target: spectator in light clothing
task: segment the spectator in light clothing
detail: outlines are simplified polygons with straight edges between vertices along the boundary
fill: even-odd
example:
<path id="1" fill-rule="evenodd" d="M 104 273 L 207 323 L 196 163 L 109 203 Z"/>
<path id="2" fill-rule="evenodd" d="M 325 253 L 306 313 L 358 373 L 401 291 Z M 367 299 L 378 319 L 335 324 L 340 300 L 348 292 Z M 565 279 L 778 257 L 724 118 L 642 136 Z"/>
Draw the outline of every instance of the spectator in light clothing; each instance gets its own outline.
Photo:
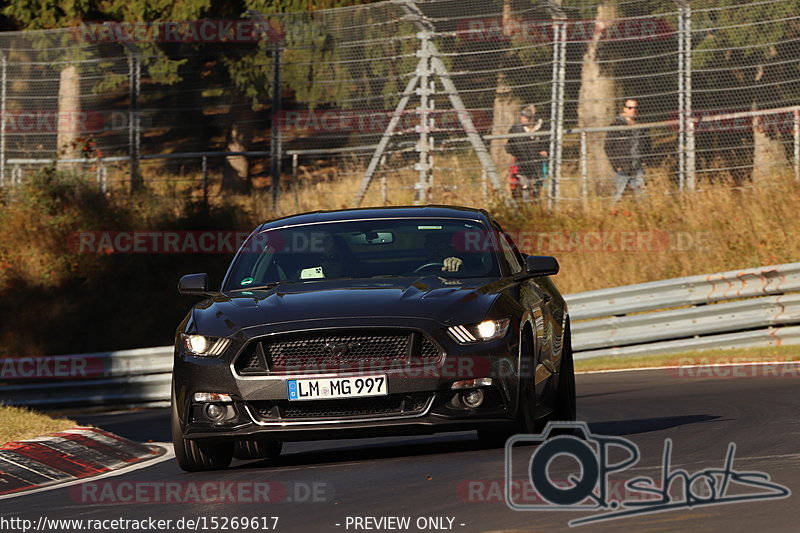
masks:
<path id="1" fill-rule="evenodd" d="M 629 187 L 638 198 L 644 193 L 644 171 L 642 163 L 643 157 L 650 152 L 650 140 L 645 129 L 633 128 L 627 131 L 623 130 L 612 131 L 607 134 L 605 142 L 605 152 L 616 174 L 613 198 L 613 203 L 617 203 Z M 619 116 L 612 122 L 611 126 L 628 126 L 636 124 L 636 119 L 638 111 L 638 101 L 634 99 L 627 99 Z"/>
<path id="2" fill-rule="evenodd" d="M 521 197 L 523 189 L 531 190 L 534 197 L 538 197 L 544 180 L 542 168 L 543 158 L 547 156 L 547 141 L 541 136 L 509 138 L 505 150 L 515 158 L 516 173 L 512 172 L 509 176 L 512 192 L 515 197 Z M 508 133 L 534 133 L 542 128 L 543 120 L 537 117 L 535 106 L 529 105 L 521 109 L 518 123 L 512 126 Z"/>

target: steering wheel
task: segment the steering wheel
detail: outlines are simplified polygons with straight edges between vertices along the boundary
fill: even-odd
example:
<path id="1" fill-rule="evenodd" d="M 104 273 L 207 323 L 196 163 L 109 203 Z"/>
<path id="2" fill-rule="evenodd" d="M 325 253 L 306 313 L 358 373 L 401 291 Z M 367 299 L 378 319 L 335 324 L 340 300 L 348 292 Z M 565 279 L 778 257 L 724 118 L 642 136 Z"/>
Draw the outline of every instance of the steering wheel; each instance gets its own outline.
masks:
<path id="1" fill-rule="evenodd" d="M 420 266 L 413 270 L 413 273 L 419 273 L 423 271 L 424 270 L 434 267 L 439 267 L 440 270 L 444 268 L 444 263 L 442 262 L 430 262 Z"/>

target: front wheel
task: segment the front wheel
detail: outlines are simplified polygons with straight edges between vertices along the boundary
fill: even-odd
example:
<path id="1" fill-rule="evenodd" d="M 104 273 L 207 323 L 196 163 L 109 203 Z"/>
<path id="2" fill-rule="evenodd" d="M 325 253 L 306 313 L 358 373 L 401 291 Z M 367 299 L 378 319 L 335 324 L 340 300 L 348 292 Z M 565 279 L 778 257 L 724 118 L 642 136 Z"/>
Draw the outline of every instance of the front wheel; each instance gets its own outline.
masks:
<path id="1" fill-rule="evenodd" d="M 564 336 L 564 343 L 561 361 L 561 366 L 558 387 L 556 391 L 554 402 L 555 402 L 552 420 L 571 422 L 576 420 L 577 411 L 575 378 L 573 357 L 571 339 L 571 330 L 569 320 L 566 325 Z"/>
<path id="2" fill-rule="evenodd" d="M 177 461 L 181 469 L 188 472 L 192 472 L 225 469 L 229 466 L 233 456 L 233 442 L 215 442 L 187 439 L 183 438 L 177 408 L 175 393 L 173 387 L 172 398 L 171 428 L 175 455 Z"/>

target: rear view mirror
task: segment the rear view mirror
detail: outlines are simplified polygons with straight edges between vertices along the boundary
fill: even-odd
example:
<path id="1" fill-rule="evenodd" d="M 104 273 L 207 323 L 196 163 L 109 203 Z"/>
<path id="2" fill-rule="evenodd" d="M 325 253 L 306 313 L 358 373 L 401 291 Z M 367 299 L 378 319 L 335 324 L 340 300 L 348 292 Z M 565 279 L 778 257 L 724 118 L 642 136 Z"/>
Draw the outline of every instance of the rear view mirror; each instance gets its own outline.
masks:
<path id="1" fill-rule="evenodd" d="M 208 275 L 205 273 L 199 273 L 195 274 L 184 275 L 180 280 L 178 286 L 178 290 L 180 294 L 189 295 L 209 295 L 213 293 L 208 290 Z"/>
<path id="2" fill-rule="evenodd" d="M 352 234 L 349 239 L 351 244 L 362 245 L 367 245 L 390 244 L 394 242 L 394 234 L 387 231 L 371 231 L 369 232 Z"/>

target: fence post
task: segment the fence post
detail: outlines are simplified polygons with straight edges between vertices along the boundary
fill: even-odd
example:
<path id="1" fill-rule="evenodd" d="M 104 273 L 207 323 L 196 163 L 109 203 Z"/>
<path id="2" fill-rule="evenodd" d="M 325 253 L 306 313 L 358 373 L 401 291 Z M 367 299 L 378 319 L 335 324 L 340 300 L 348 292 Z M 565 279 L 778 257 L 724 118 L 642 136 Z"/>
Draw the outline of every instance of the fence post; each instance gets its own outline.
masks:
<path id="1" fill-rule="evenodd" d="M 295 211 L 299 210 L 298 176 L 298 172 L 299 158 L 297 153 L 292 153 L 292 184 L 294 199 Z"/>
<path id="2" fill-rule="evenodd" d="M 686 126 L 686 174 L 687 188 L 692 191 L 696 189 L 695 168 L 695 137 L 694 133 L 695 125 L 692 115 L 692 38 L 691 27 L 692 11 L 688 1 L 683 11 L 685 15 L 684 34 L 685 42 L 684 47 L 685 59 L 684 64 L 685 84 L 684 82 L 685 98 Z"/>
<path id="3" fill-rule="evenodd" d="M 584 206 L 588 200 L 588 166 L 587 139 L 587 135 L 585 131 L 581 131 L 580 136 L 580 163 L 581 185 L 581 193 Z"/>
<path id="4" fill-rule="evenodd" d="M 281 137 L 280 114 L 282 105 L 281 98 L 281 62 L 282 50 L 281 43 L 277 41 L 273 45 L 272 49 L 273 61 L 273 76 L 272 93 L 271 116 L 271 184 L 272 210 L 278 212 L 281 169 Z"/>
<path id="5" fill-rule="evenodd" d="M 800 108 L 796 108 L 793 113 L 793 141 L 794 163 L 794 173 L 796 181 L 800 181 Z"/>
<path id="6" fill-rule="evenodd" d="M 6 122 L 7 80 L 7 60 L 4 53 L 0 53 L 0 188 L 4 185 L 5 180 L 6 158 Z"/>
<path id="7" fill-rule="evenodd" d="M 429 115 L 430 109 L 429 96 L 432 92 L 429 83 L 429 77 L 432 73 L 430 62 L 431 52 L 429 44 L 430 34 L 426 31 L 419 31 L 416 36 L 420 41 L 420 50 L 416 53 L 421 59 L 417 72 L 420 78 L 419 86 L 416 90 L 419 100 L 417 110 L 419 129 L 419 138 L 415 148 L 418 155 L 418 163 L 414 166 L 418 172 L 418 182 L 416 186 L 415 204 L 423 204 L 428 202 L 428 191 L 430 176 L 430 150 L 428 133 L 429 129 Z"/>
<path id="8" fill-rule="evenodd" d="M 560 30 L 558 46 L 560 54 L 558 60 L 558 76 L 557 80 L 558 90 L 558 99 L 556 103 L 558 112 L 558 117 L 555 127 L 557 131 L 556 140 L 556 152 L 554 160 L 555 166 L 553 170 L 554 181 L 553 182 L 553 205 L 557 207 L 560 196 L 561 166 L 562 168 L 563 146 L 564 114 L 565 86 L 566 38 L 567 29 L 564 19 L 559 21 Z"/>
<path id="9" fill-rule="evenodd" d="M 140 146 L 139 127 L 139 100 L 141 81 L 141 63 L 138 51 L 131 51 L 128 56 L 129 64 L 129 96 L 130 100 L 128 128 L 129 132 L 128 144 L 130 168 L 130 192 L 133 193 L 137 191 L 142 184 L 139 167 Z"/>
<path id="10" fill-rule="evenodd" d="M 203 155 L 201 159 L 202 181 L 203 199 L 203 203 L 207 210 L 208 207 L 208 188 L 209 184 L 208 179 L 209 178 L 208 171 L 208 165 L 207 156 Z"/>
<path id="11" fill-rule="evenodd" d="M 563 133 L 564 84 L 566 53 L 566 30 L 562 14 L 557 14 L 558 18 L 553 18 L 553 61 L 552 76 L 553 82 L 551 96 L 550 148 L 548 154 L 549 163 L 548 168 L 549 178 L 545 176 L 546 191 L 545 192 L 548 199 L 548 208 L 552 208 L 558 200 L 560 186 Z"/>
<path id="12" fill-rule="evenodd" d="M 687 120 L 686 109 L 685 74 L 685 41 L 683 37 L 685 32 L 684 6 L 679 1 L 678 24 L 678 133 L 678 178 L 679 190 L 683 191 L 685 187 L 686 175 L 686 126 Z"/>

